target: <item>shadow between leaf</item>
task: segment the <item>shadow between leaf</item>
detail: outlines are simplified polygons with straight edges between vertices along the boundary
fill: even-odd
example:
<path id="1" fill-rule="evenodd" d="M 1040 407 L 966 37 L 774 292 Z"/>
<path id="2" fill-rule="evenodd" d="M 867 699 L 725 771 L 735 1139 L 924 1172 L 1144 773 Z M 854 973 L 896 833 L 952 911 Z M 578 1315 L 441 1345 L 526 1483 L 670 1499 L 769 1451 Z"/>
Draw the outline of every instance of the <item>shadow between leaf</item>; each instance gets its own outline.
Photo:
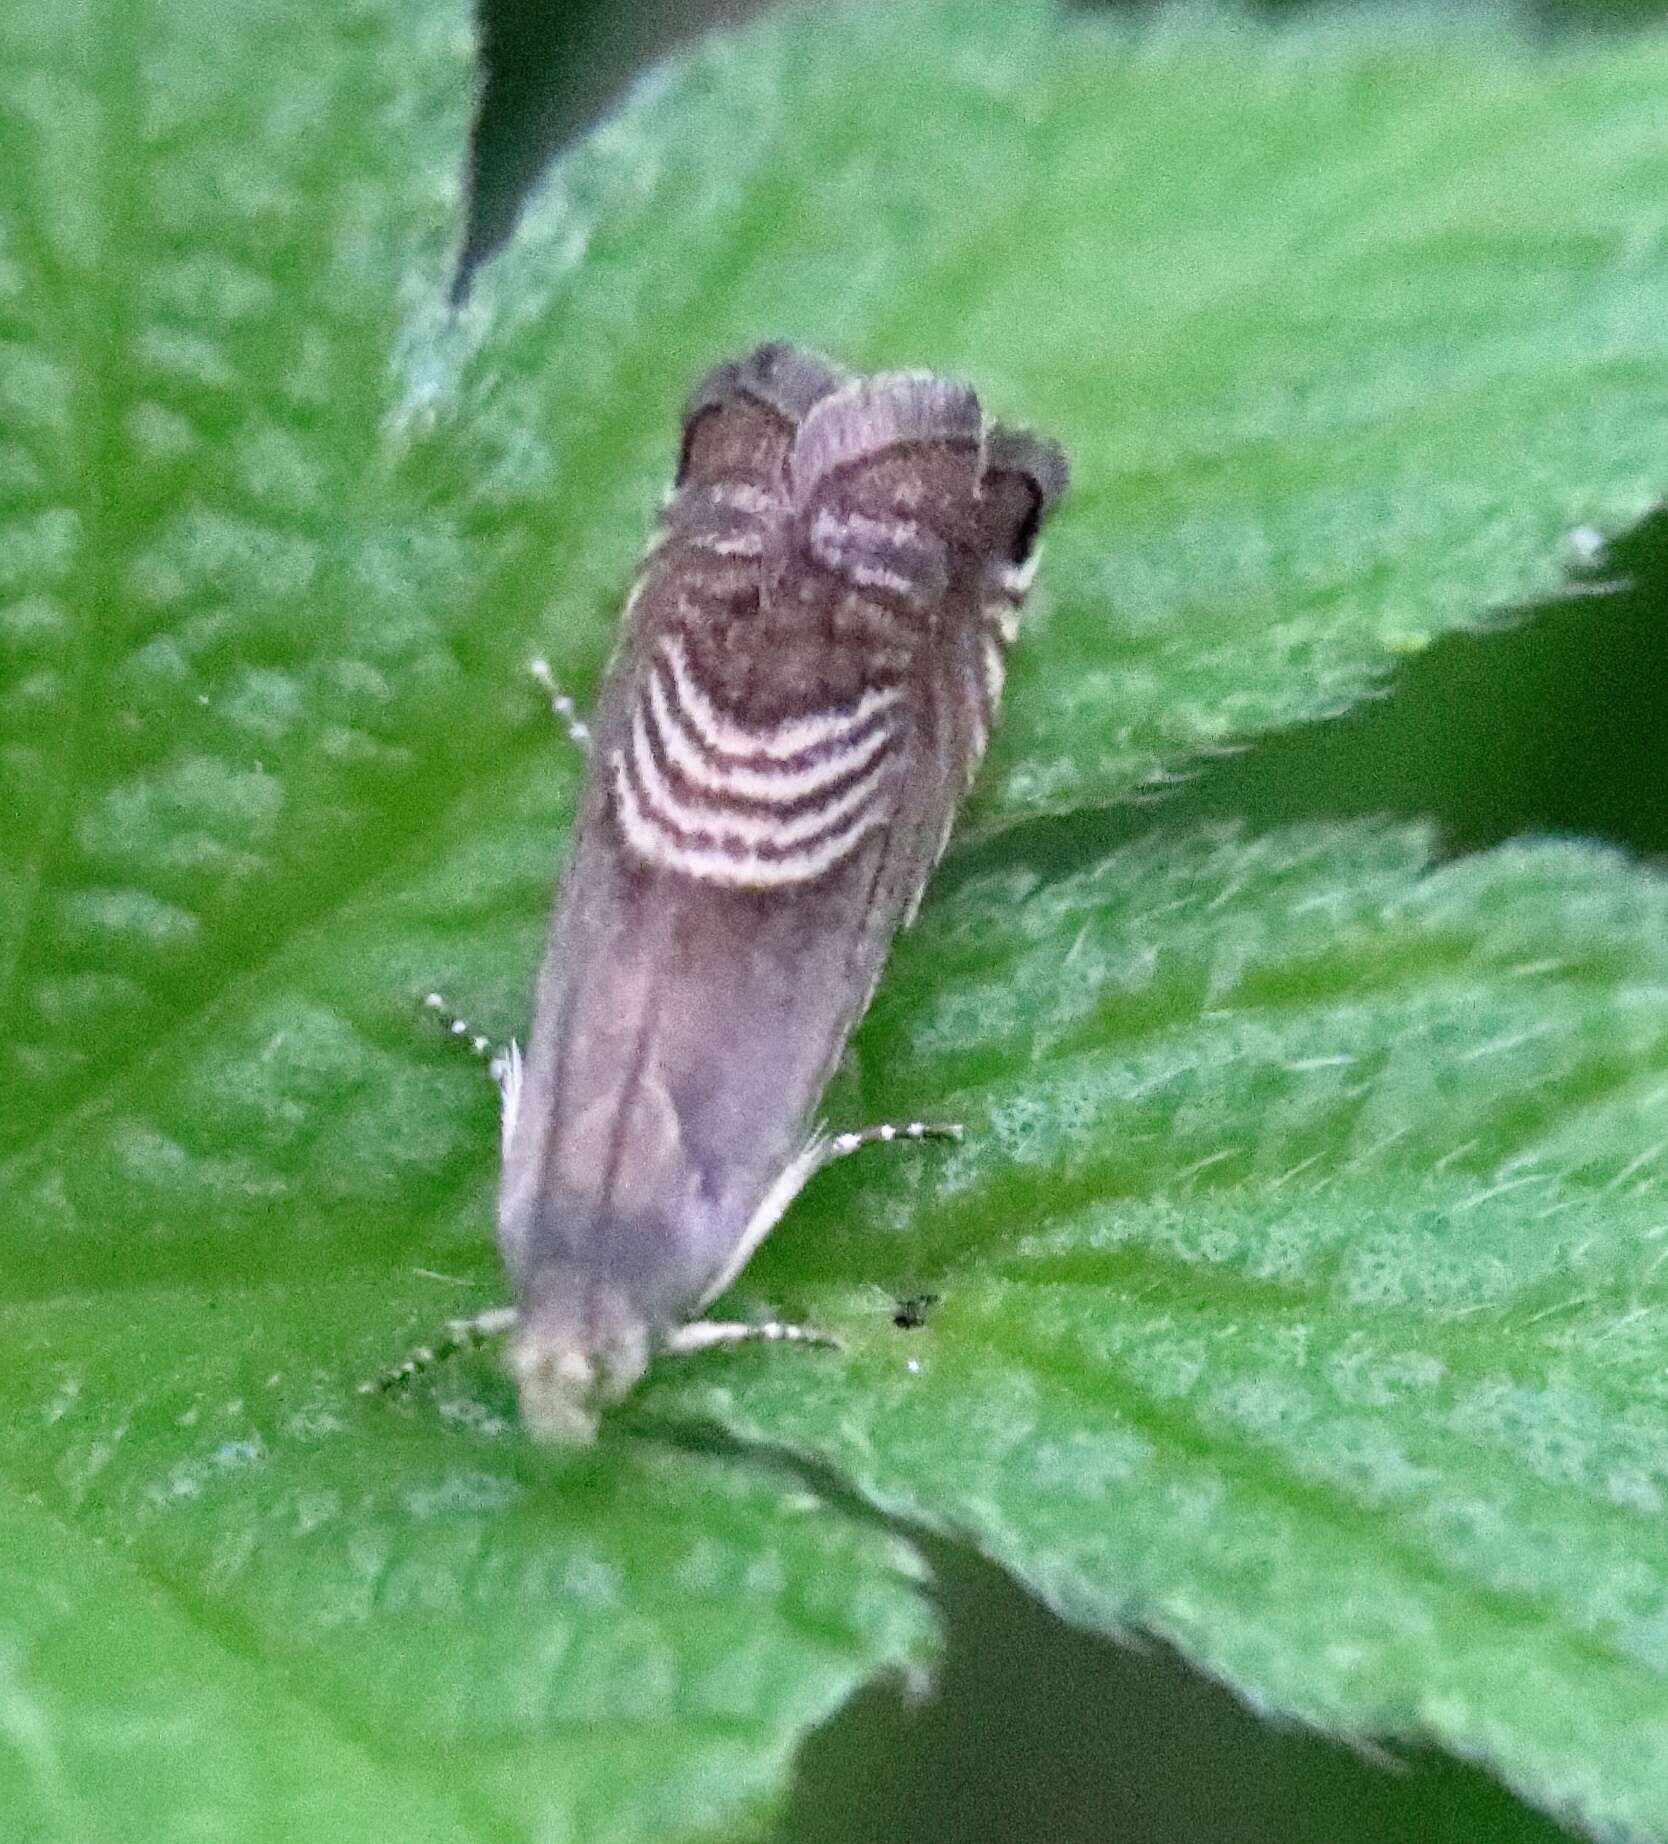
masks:
<path id="1" fill-rule="evenodd" d="M 1395 670 L 1383 695 L 1333 718 L 1291 726 L 1253 741 L 1240 753 L 1206 765 L 1163 798 L 1032 822 L 949 858 L 942 883 L 1018 860 L 1049 873 L 1083 865 L 1160 827 L 1179 834 L 1197 825 L 1239 817 L 1265 830 L 1307 821 L 1375 817 L 1433 820 L 1446 855 L 1480 852 L 1521 834 L 1594 838 L 1651 859 L 1668 854 L 1668 706 L 1660 692 L 1668 677 L 1668 511 L 1658 511 L 1609 545 L 1572 578 L 1566 595 L 1498 614 L 1482 631 L 1450 633 Z"/>
<path id="2" fill-rule="evenodd" d="M 888 1836 L 928 1844 L 999 1838 L 1011 1844 L 1225 1844 L 1299 1844 L 1372 1839 L 1396 1844 L 1552 1844 L 1571 1835 L 1523 1804 L 1481 1770 L 1425 1748 L 1357 1752 L 1340 1743 L 1264 1720 L 1165 1646 L 1136 1634 L 1125 1644 L 1072 1627 L 1046 1610 L 999 1570 L 963 1549 L 916 1535 L 932 1567 L 948 1644 L 936 1689 L 921 1699 L 893 1685 L 873 1685 L 809 1740 L 773 1844 L 845 1844 Z"/>
<path id="3" fill-rule="evenodd" d="M 767 1844 L 868 1844 L 876 1838 L 907 1838 L 910 1844 L 956 1844 L 999 1839 L 1011 1844 L 1238 1844 L 1559 1844 L 1575 1835 L 1518 1799 L 1487 1772 L 1433 1748 L 1399 1742 L 1350 1744 L 1261 1716 L 1169 1646 L 1136 1630 L 1116 1639 L 1069 1624 L 973 1550 L 880 1513 L 823 1466 L 692 1425 L 638 1412 L 634 1432 L 653 1443 L 780 1468 L 804 1481 L 834 1512 L 888 1528 L 923 1555 L 943 1628 L 945 1647 L 932 1684 L 877 1680 L 806 1741 L 799 1754 L 794 1785 Z"/>

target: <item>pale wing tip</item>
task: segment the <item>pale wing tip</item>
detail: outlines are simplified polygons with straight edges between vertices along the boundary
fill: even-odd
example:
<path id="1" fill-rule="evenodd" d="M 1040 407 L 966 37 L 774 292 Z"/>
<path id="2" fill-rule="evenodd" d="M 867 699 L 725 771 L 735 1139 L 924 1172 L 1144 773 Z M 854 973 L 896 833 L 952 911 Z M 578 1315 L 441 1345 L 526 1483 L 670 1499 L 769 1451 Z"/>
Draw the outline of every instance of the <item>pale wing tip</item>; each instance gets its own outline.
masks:
<path id="1" fill-rule="evenodd" d="M 649 1326 L 624 1289 L 557 1266 L 545 1266 L 525 1277 L 506 1352 L 506 1363 L 516 1385 L 525 1424 L 535 1440 L 554 1445 L 587 1445 L 596 1437 L 600 1411 L 623 1398 L 644 1374 L 652 1351 Z"/>
<path id="2" fill-rule="evenodd" d="M 532 1437 L 542 1444 L 571 1447 L 590 1445 L 596 1438 L 603 1395 L 596 1365 L 589 1356 L 566 1343 L 538 1335 L 519 1325 L 507 1350 L 507 1362 L 516 1386 L 524 1423 Z"/>

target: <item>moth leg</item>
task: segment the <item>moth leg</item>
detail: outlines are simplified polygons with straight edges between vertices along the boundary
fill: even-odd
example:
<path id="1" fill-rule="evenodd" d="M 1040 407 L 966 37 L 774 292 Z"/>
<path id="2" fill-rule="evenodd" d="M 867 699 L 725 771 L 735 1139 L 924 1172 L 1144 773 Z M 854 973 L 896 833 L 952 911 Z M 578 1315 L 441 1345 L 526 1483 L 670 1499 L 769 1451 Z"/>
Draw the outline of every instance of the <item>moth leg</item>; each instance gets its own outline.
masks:
<path id="1" fill-rule="evenodd" d="M 490 1077 L 501 1086 L 506 1061 L 509 1053 L 507 1049 L 494 1043 L 492 1039 L 477 1030 L 470 1020 L 454 1011 L 443 995 L 435 990 L 424 995 L 422 1002 L 425 1009 L 435 1014 L 442 1027 L 484 1064 Z"/>
<path id="2" fill-rule="evenodd" d="M 831 1135 L 820 1146 L 819 1167 L 844 1158 L 870 1144 L 945 1139 L 959 1142 L 965 1135 L 962 1124 L 913 1121 L 905 1123 L 881 1123 L 864 1128 Z"/>
<path id="3" fill-rule="evenodd" d="M 720 1346 L 759 1341 L 802 1343 L 830 1349 L 842 1349 L 840 1341 L 832 1335 L 801 1324 L 777 1321 L 750 1322 L 742 1321 L 702 1321 L 692 1321 L 676 1329 L 661 1345 L 661 1350 L 670 1355 L 690 1355 Z"/>
<path id="4" fill-rule="evenodd" d="M 758 1247 L 811 1177 L 825 1166 L 870 1144 L 936 1138 L 961 1139 L 964 1130 L 959 1124 L 918 1122 L 880 1124 L 831 1136 L 820 1128 L 814 1129 L 764 1197 L 724 1266 L 714 1277 L 698 1304 L 701 1309 L 710 1304 L 737 1278 Z"/>
<path id="5" fill-rule="evenodd" d="M 440 992 L 429 992 L 423 999 L 424 1008 L 435 1014 L 449 1035 L 461 1043 L 483 1064 L 499 1092 L 501 1112 L 501 1142 L 506 1149 L 515 1122 L 521 1087 L 522 1061 L 519 1047 L 513 1040 L 506 1046 L 498 1046 L 464 1017 L 454 1011 Z"/>
<path id="6" fill-rule="evenodd" d="M 583 754 L 588 752 L 591 734 L 589 725 L 579 716 L 576 704 L 561 688 L 547 659 L 541 655 L 529 660 L 527 670 L 547 696 L 552 714 L 561 725 L 570 742 Z"/>
<path id="7" fill-rule="evenodd" d="M 501 1307 L 487 1310 L 471 1318 L 449 1321 L 434 1345 L 417 1347 L 399 1364 L 383 1371 L 377 1377 L 358 1386 L 358 1393 L 365 1395 L 383 1393 L 403 1385 L 422 1372 L 450 1358 L 508 1332 L 516 1324 L 516 1308 Z"/>

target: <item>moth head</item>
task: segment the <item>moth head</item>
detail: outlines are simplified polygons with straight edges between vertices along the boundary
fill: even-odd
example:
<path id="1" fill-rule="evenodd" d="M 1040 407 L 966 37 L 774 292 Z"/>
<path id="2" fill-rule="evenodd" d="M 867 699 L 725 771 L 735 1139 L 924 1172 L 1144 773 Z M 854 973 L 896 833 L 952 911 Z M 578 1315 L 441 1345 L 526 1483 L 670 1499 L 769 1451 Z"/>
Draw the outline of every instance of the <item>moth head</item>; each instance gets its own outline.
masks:
<path id="1" fill-rule="evenodd" d="M 854 379 L 819 400 L 806 415 L 791 449 L 788 471 L 795 503 L 804 516 L 821 506 L 867 518 L 910 518 L 929 507 L 939 514 L 971 502 L 978 480 L 982 417 L 976 393 L 960 381 L 921 371 L 895 371 Z"/>
<path id="2" fill-rule="evenodd" d="M 565 1279 L 530 1290 L 524 1297 L 507 1347 L 506 1362 L 517 1388 L 524 1422 L 535 1439 L 554 1445 L 586 1445 L 595 1438 L 601 1410 L 624 1397 L 646 1371 L 652 1342 L 642 1314 L 632 1311 L 618 1290 L 604 1283 Z"/>
<path id="3" fill-rule="evenodd" d="M 685 405 L 680 456 L 675 482 L 678 487 L 744 482 L 772 488 L 799 422 L 817 401 L 839 388 L 848 375 L 816 353 L 781 342 L 767 342 L 743 358 L 716 366 L 697 386 Z"/>
<path id="4" fill-rule="evenodd" d="M 989 432 L 981 487 L 982 525 L 985 552 L 999 569 L 1024 570 L 1032 561 L 1043 526 L 1067 488 L 1070 468 L 1059 444 L 1026 431 L 997 427 Z"/>

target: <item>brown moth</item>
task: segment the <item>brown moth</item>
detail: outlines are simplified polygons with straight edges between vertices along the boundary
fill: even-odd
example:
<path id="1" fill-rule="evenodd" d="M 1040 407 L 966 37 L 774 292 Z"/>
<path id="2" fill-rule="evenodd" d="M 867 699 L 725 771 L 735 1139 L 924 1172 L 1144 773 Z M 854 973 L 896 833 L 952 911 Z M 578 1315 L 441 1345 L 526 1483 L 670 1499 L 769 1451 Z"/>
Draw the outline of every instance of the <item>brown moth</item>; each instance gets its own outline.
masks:
<path id="1" fill-rule="evenodd" d="M 508 1355 L 529 1427 L 547 1439 L 589 1439 L 600 1408 L 624 1395 L 658 1351 L 696 1349 L 731 1337 L 804 1337 L 798 1327 L 690 1323 L 734 1279 L 815 1169 L 868 1138 L 921 1137 L 923 1126 L 832 1136 L 812 1125 L 817 1102 L 873 991 L 894 935 L 911 920 L 987 743 L 1044 522 L 1067 482 L 1066 458 L 1053 442 L 986 424 L 970 387 L 923 371 L 851 377 L 812 353 L 773 343 L 711 372 L 688 402 L 675 485 L 627 605 L 595 721 L 589 770 L 538 985 L 526 1056 L 508 1084 L 498 1238 L 515 1291 Z"/>

